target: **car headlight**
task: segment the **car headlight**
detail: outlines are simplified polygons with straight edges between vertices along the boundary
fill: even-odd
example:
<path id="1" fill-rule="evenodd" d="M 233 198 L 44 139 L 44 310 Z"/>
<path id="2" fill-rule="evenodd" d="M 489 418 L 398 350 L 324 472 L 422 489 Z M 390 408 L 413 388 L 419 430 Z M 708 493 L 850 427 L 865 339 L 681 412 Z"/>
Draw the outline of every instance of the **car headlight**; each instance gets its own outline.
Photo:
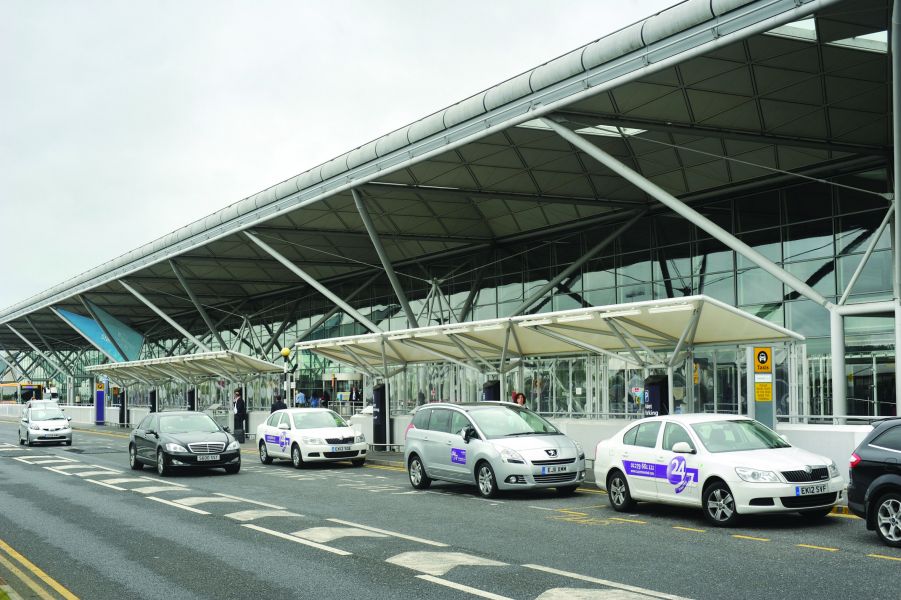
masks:
<path id="1" fill-rule="evenodd" d="M 311 437 L 303 437 L 302 442 L 306 444 L 319 445 L 324 445 L 325 441 L 321 438 Z"/>
<path id="2" fill-rule="evenodd" d="M 583 460 L 585 459 L 585 455 L 583 447 L 579 441 L 573 440 L 574 445 L 576 449 L 578 457 L 578 460 Z"/>
<path id="3" fill-rule="evenodd" d="M 165 450 L 169 452 L 187 452 L 186 448 L 180 444 L 172 443 L 166 443 L 164 446 Z"/>
<path id="4" fill-rule="evenodd" d="M 837 465 L 836 465 L 833 460 L 828 466 L 828 467 L 830 478 L 834 478 L 839 477 L 839 471 Z"/>
<path id="5" fill-rule="evenodd" d="M 354 443 L 360 443 L 365 442 L 365 435 L 363 434 L 358 434 L 360 435 L 356 435 L 354 439 Z"/>
<path id="6" fill-rule="evenodd" d="M 230 451 L 237 450 L 241 447 L 237 440 L 234 440 L 230 442 L 226 448 L 226 451 Z"/>
<path id="7" fill-rule="evenodd" d="M 40 426 L 36 423 L 32 423 L 29 425 L 29 429 L 34 430 L 40 430 Z"/>
<path id="8" fill-rule="evenodd" d="M 780 481 L 775 472 L 759 470 L 750 468 L 736 467 L 735 472 L 743 481 L 754 483 L 779 483 Z"/>
<path id="9" fill-rule="evenodd" d="M 517 452 L 511 449 L 507 448 L 500 448 L 500 455 L 503 461 L 509 463 L 524 464 L 524 460 L 522 456 Z"/>

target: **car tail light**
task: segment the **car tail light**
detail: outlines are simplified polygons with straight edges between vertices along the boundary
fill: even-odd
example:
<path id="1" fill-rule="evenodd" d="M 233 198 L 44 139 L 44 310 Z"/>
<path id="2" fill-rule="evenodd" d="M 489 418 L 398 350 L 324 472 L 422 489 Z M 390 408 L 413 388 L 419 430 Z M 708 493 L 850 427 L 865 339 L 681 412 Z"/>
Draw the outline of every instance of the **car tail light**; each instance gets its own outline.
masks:
<path id="1" fill-rule="evenodd" d="M 408 433 L 411 429 L 415 429 L 415 427 L 412 422 L 410 423 L 409 423 L 404 433 L 404 437 L 405 441 Z"/>
<path id="2" fill-rule="evenodd" d="M 852 469 L 856 467 L 861 461 L 861 459 L 856 453 L 852 453 L 851 457 L 850 458 L 850 468 Z"/>

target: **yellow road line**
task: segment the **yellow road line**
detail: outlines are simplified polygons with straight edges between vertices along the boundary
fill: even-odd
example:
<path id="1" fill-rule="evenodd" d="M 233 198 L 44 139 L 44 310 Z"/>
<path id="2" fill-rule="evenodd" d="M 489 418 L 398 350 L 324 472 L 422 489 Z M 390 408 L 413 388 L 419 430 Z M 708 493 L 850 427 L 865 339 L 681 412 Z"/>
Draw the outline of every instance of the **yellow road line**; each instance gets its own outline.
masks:
<path id="1" fill-rule="evenodd" d="M 85 433 L 93 435 L 112 437 L 123 439 L 127 439 L 130 437 L 129 434 L 112 433 L 95 431 L 95 430 L 80 429 L 76 428 L 75 430 L 81 433 Z"/>
<path id="2" fill-rule="evenodd" d="M 609 520 L 623 522 L 638 524 L 646 524 L 646 521 L 631 519 L 624 518 L 610 517 Z"/>
<path id="3" fill-rule="evenodd" d="M 3 541 L 0 539 L 0 549 L 19 562 L 40 579 L 67 600 L 80 600 L 73 594 L 66 588 L 59 583 Z"/>
<path id="4" fill-rule="evenodd" d="M 797 544 L 796 547 L 812 549 L 821 550 L 831 552 L 836 552 L 840 550 L 837 548 L 825 547 L 813 545 L 803 544 Z"/>
<path id="5" fill-rule="evenodd" d="M 365 468 L 376 469 L 404 472 L 407 470 L 401 467 L 369 464 L 364 465 Z"/>
<path id="6" fill-rule="evenodd" d="M 901 562 L 901 557 L 893 557 L 884 555 L 876 554 L 868 554 L 867 556 L 872 558 L 883 559 L 883 560 L 896 561 Z"/>
<path id="7" fill-rule="evenodd" d="M 701 529 L 693 528 L 680 526 L 673 526 L 673 530 L 674 529 L 685 531 L 695 532 L 702 533 L 707 531 L 703 529 Z"/>
<path id="8" fill-rule="evenodd" d="M 602 495 L 607 495 L 607 493 L 600 490 L 580 487 L 576 490 L 581 493 L 586 493 Z"/>
<path id="9" fill-rule="evenodd" d="M 0 565 L 2 565 L 11 572 L 33 591 L 36 595 L 44 600 L 54 600 L 52 596 L 51 596 L 32 579 L 15 566 L 14 564 L 2 556 L 0 556 Z"/>
<path id="10" fill-rule="evenodd" d="M 861 518 L 857 516 L 852 514 L 836 513 L 831 513 L 827 516 L 836 518 L 855 519 L 859 519 Z"/>
<path id="11" fill-rule="evenodd" d="M 564 509 L 556 509 L 556 512 L 558 512 L 573 516 L 587 517 L 588 515 L 587 513 L 570 510 Z"/>
<path id="12" fill-rule="evenodd" d="M 771 540 L 767 538 L 748 536 L 735 534 L 731 537 L 738 539 L 752 540 L 755 541 L 768 542 Z"/>

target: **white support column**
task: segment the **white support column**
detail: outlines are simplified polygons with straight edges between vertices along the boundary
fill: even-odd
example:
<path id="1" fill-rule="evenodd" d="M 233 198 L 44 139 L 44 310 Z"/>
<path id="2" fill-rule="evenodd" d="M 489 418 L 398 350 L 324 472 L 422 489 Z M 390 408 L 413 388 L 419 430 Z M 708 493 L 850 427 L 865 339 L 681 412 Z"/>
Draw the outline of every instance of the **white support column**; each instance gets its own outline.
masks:
<path id="1" fill-rule="evenodd" d="M 892 77 L 893 151 L 893 203 L 895 218 L 893 253 L 894 257 L 894 297 L 897 302 L 901 302 L 901 227 L 899 227 L 899 213 L 901 213 L 901 168 L 901 121 L 901 0 L 894 0 L 892 10 L 890 40 L 891 73 Z M 898 353 L 901 349 L 901 307 L 895 307 L 895 343 L 896 365 L 898 360 Z M 895 378 L 896 396 L 896 409 L 901 406 L 901 378 L 896 374 Z"/>
<path id="2" fill-rule="evenodd" d="M 398 279 L 391 262 L 382 244 L 369 213 L 359 192 L 355 189 L 350 189 L 357 209 L 391 285 L 406 315 L 409 328 L 419 328 L 417 320 L 408 302 L 404 291 Z"/>
<path id="3" fill-rule="evenodd" d="M 179 324 L 157 307 L 148 299 L 134 289 L 123 280 L 119 280 L 120 285 L 128 291 L 176 330 L 183 336 L 205 352 L 209 352 L 212 350 L 198 339 L 191 334 Z"/>
<path id="4" fill-rule="evenodd" d="M 847 413 L 845 369 L 845 349 L 843 316 L 834 311 L 830 311 L 832 390 L 832 412 L 835 417 L 835 424 L 844 424 Z"/>
<path id="5" fill-rule="evenodd" d="M 245 231 L 244 235 L 271 256 L 321 294 L 338 306 L 353 318 L 362 324 L 373 333 L 380 333 L 381 329 L 339 297 L 280 253 L 251 233 Z"/>

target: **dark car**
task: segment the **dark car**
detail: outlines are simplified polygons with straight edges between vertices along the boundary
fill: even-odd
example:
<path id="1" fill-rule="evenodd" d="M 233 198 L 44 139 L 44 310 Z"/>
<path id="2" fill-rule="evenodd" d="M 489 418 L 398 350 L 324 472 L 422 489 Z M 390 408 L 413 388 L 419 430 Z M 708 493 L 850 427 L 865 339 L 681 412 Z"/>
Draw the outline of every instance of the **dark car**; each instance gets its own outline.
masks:
<path id="1" fill-rule="evenodd" d="M 168 475 L 173 469 L 186 467 L 223 468 L 230 474 L 238 473 L 241 467 L 240 446 L 233 436 L 221 427 L 208 414 L 188 411 L 150 413 L 131 433 L 129 444 L 129 462 L 132 469 L 141 470 L 145 464 L 154 465 L 160 476 Z"/>
<path id="2" fill-rule="evenodd" d="M 892 418 L 876 424 L 873 430 L 855 450 L 850 459 L 850 483 L 848 489 L 848 501 L 851 512 L 866 520 L 866 525 L 869 530 L 875 530 L 880 538 L 885 544 L 896 547 L 901 547 L 901 418 Z"/>

